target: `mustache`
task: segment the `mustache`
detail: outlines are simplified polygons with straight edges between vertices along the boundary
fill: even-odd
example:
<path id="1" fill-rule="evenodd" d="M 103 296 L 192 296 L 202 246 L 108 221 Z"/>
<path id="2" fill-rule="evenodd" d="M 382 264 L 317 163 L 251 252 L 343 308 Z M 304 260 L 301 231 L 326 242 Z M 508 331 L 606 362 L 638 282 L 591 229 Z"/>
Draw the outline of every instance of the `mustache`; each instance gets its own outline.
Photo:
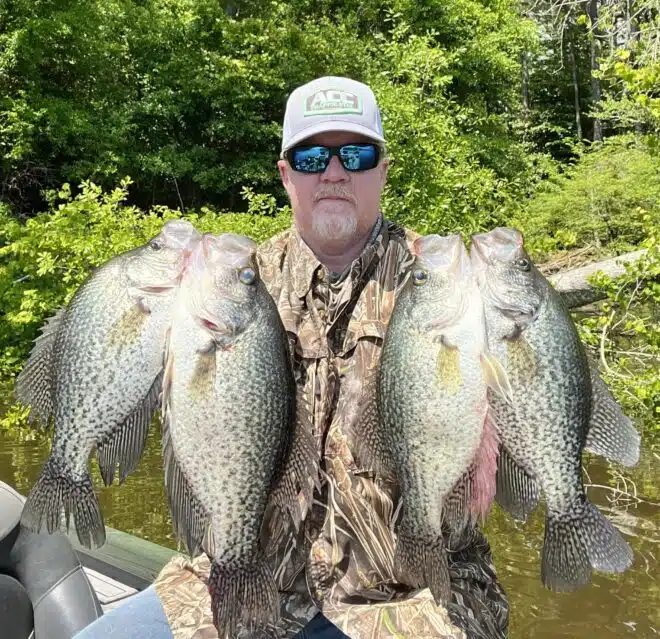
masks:
<path id="1" fill-rule="evenodd" d="M 333 187 L 325 186 L 327 187 L 322 187 L 315 193 L 313 198 L 315 203 L 321 199 L 330 197 L 341 198 L 349 201 L 355 204 L 355 198 L 349 189 L 341 186 L 331 186 Z"/>

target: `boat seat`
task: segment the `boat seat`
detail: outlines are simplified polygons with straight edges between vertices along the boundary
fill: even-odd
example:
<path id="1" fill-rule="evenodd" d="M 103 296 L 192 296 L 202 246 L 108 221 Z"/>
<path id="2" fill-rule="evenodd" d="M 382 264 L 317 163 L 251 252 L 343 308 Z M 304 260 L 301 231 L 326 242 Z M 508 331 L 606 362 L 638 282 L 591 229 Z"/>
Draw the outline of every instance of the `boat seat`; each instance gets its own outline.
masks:
<path id="1" fill-rule="evenodd" d="M 8 485 L 0 481 L 0 543 L 11 534 L 16 532 L 21 516 L 24 501 L 23 497 Z"/>
<path id="2" fill-rule="evenodd" d="M 70 639 L 78 632 L 102 615 L 101 606 L 77 556 L 66 536 L 58 533 L 52 535 L 32 532 L 20 525 L 20 514 L 24 501 L 23 497 L 7 485 L 0 482 L 0 575 L 6 575 L 17 581 L 27 594 L 32 607 L 34 623 L 34 639 Z M 6 623 L 0 611 L 0 624 Z"/>

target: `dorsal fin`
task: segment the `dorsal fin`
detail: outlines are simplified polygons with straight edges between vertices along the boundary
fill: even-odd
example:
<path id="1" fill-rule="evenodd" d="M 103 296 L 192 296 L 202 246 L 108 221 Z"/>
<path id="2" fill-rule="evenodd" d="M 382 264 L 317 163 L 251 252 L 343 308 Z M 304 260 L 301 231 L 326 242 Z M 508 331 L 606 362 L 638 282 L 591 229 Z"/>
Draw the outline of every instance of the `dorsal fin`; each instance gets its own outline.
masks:
<path id="1" fill-rule="evenodd" d="M 600 376 L 597 365 L 589 358 L 592 390 L 592 398 L 591 415 L 585 447 L 590 451 L 602 456 L 611 461 L 618 462 L 626 466 L 635 466 L 639 458 L 640 436 L 629 418 L 625 415 Z"/>
<path id="2" fill-rule="evenodd" d="M 36 338 L 30 355 L 23 369 L 17 378 L 15 388 L 15 395 L 20 402 L 31 409 L 29 418 L 30 422 L 37 420 L 44 426 L 48 426 L 53 410 L 52 386 L 53 380 L 53 346 L 67 309 L 63 306 L 53 315 L 47 319 L 42 326 L 40 335 Z"/>

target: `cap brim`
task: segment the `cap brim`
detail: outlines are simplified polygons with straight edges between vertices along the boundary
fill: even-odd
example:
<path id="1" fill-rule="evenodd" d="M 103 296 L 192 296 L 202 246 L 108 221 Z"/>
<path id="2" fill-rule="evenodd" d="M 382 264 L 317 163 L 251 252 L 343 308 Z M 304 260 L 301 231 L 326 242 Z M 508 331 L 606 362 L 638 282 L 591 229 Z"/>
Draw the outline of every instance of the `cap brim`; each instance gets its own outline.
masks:
<path id="1" fill-rule="evenodd" d="M 306 128 L 294 136 L 287 140 L 286 146 L 282 146 L 281 153 L 283 154 L 289 149 L 297 145 L 308 138 L 321 133 L 332 132 L 345 132 L 359 134 L 384 145 L 386 140 L 377 134 L 371 129 L 365 126 L 352 122 L 337 120 L 328 120 Z"/>

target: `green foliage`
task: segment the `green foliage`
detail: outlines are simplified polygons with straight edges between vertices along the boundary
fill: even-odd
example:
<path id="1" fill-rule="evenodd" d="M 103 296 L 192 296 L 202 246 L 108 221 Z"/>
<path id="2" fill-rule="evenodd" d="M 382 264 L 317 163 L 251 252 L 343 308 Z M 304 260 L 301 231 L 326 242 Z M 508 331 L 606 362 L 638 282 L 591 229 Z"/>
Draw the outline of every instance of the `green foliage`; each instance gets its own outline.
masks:
<path id="1" fill-rule="evenodd" d="M 592 134 L 588 113 L 591 102 L 589 44 L 585 27 L 568 19 L 561 32 L 556 32 L 557 25 L 540 22 L 539 29 L 542 36 L 537 47 L 525 55 L 528 72 L 528 108 L 524 118 L 523 134 L 539 149 L 543 149 L 562 161 L 570 160 L 574 156 L 576 146 L 581 144 L 576 122 L 576 89 L 580 123 L 583 138 L 587 138 Z"/>
<path id="2" fill-rule="evenodd" d="M 83 183 L 79 194 L 73 197 L 68 183 L 57 192 L 48 193 L 49 210 L 20 224 L 5 207 L 0 207 L 0 296 L 3 312 L 0 318 L 0 379 L 9 377 L 18 372 L 27 355 L 31 343 L 44 319 L 62 305 L 66 303 L 91 271 L 117 254 L 144 243 L 157 234 L 165 221 L 180 217 L 182 213 L 158 206 L 145 213 L 131 206 L 125 206 L 130 180 L 124 179 L 119 187 L 109 192 L 90 182 Z M 230 232 L 247 235 L 260 242 L 290 225 L 289 210 L 278 210 L 272 196 L 258 196 L 246 188 L 244 194 L 249 212 L 241 214 L 215 212 L 205 208 L 198 212 L 184 215 L 201 231 L 219 233 Z"/>
<path id="3" fill-rule="evenodd" d="M 603 145 L 582 153 L 580 159 L 563 173 L 545 183 L 541 192 L 528 202 L 522 212 L 516 215 L 511 223 L 525 232 L 526 242 L 536 256 L 543 259 L 555 251 L 590 245 L 597 250 L 612 254 L 634 247 L 645 238 L 648 217 L 652 224 L 660 225 L 660 159 L 638 138 L 624 136 L 608 139 Z"/>
<path id="4" fill-rule="evenodd" d="M 493 114 L 481 100 L 462 105 L 449 96 L 448 88 L 455 80 L 452 70 L 453 55 L 435 46 L 433 35 L 418 36 L 403 28 L 380 46 L 381 63 L 386 69 L 369 80 L 379 99 L 387 131 L 389 152 L 392 160 L 383 207 L 387 216 L 421 232 L 477 231 L 502 222 L 506 212 L 532 190 L 541 174 L 537 164 L 546 162 L 509 134 L 506 114 Z"/>
<path id="5" fill-rule="evenodd" d="M 660 433 L 660 263 L 660 160 L 639 138 L 623 137 L 609 139 L 603 144 L 582 153 L 578 161 L 563 174 L 549 181 L 544 187 L 510 223 L 524 232 L 528 249 L 538 262 L 562 252 L 591 247 L 591 253 L 616 254 L 643 247 L 649 252 L 639 261 L 626 267 L 626 274 L 614 280 L 601 274 L 593 278 L 593 283 L 602 288 L 606 296 L 596 313 L 579 315 L 577 319 L 581 336 L 600 359 L 603 376 L 628 415 L 637 418 L 643 429 Z"/>
<path id="6" fill-rule="evenodd" d="M 285 202 L 275 165 L 286 96 L 295 86 L 323 74 L 347 75 L 372 83 L 383 104 L 385 128 L 396 163 L 388 205 L 394 218 L 430 228 L 449 228 L 467 216 L 473 226 L 496 218 L 508 202 L 515 202 L 535 185 L 536 169 L 529 150 L 511 134 L 517 108 L 520 50 L 531 47 L 535 37 L 532 23 L 520 17 L 515 0 L 460 0 L 450 3 L 439 0 L 371 0 L 360 4 L 338 0 L 320 3 L 307 0 L 220 3 L 215 0 L 56 0 L 36 3 L 25 0 L 0 3 L 0 165 L 0 190 L 21 213 L 30 214 L 41 207 L 40 189 L 91 180 L 109 190 L 123 174 L 134 176 L 128 201 L 145 210 L 155 203 L 198 210 L 204 203 L 235 211 L 243 205 L 240 194 L 244 186 L 275 195 L 281 204 Z M 422 146 L 414 158 L 412 140 Z"/>
<path id="7" fill-rule="evenodd" d="M 636 17 L 634 21 L 635 37 L 629 37 L 624 44 L 613 51 L 601 61 L 599 76 L 605 81 L 606 94 L 600 109 L 601 117 L 617 130 L 628 130 L 633 129 L 648 135 L 657 152 L 660 142 L 660 99 L 657 88 L 660 84 L 660 61 L 657 54 L 658 34 L 660 27 L 660 5 L 657 0 L 645 0 L 646 10 L 636 6 Z M 616 8 L 612 7 L 607 15 L 608 19 L 615 24 L 621 15 L 617 15 Z"/>
<path id="8" fill-rule="evenodd" d="M 604 376 L 617 398 L 630 416 L 638 417 L 652 431 L 660 435 L 660 320 L 660 229 L 655 219 L 647 213 L 642 219 L 642 228 L 646 236 L 641 245 L 649 250 L 642 259 L 626 268 L 626 274 L 615 280 L 601 274 L 594 277 L 593 282 L 606 292 L 608 298 L 602 303 L 601 312 L 597 317 L 585 317 L 580 323 L 581 334 L 584 340 L 600 351 Z"/>

